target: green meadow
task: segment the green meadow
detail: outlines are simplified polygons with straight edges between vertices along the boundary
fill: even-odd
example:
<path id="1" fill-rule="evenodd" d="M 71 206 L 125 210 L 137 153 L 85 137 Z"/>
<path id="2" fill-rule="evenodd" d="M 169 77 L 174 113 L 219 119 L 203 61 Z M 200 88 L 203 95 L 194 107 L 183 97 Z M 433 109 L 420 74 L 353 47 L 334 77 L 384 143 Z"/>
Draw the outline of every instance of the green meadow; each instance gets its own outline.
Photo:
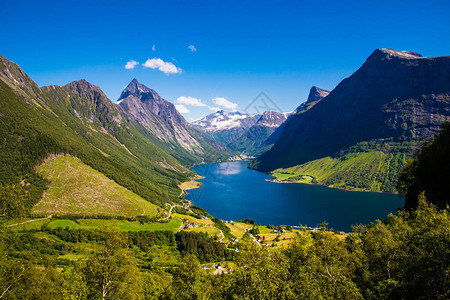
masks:
<path id="1" fill-rule="evenodd" d="M 82 163 L 80 159 L 68 155 L 64 156 L 57 156 L 48 160 L 36 169 L 50 182 L 49 186 L 40 202 L 34 206 L 32 212 L 41 215 L 63 215 L 67 214 L 90 215 L 117 215 L 126 217 L 141 216 L 155 216 L 161 209 L 141 197 L 133 192 L 121 186 L 98 171 Z"/>

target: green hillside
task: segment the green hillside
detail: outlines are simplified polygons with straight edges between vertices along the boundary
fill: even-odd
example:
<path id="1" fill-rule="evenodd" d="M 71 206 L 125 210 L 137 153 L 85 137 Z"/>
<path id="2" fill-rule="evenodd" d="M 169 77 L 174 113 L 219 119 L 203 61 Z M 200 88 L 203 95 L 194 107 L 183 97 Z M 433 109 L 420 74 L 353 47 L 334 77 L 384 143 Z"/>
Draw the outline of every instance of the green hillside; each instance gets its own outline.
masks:
<path id="1" fill-rule="evenodd" d="M 71 156 L 58 156 L 48 160 L 42 165 L 37 168 L 38 172 L 46 179 L 50 181 L 48 188 L 45 192 L 41 201 L 33 208 L 32 212 L 36 214 L 45 215 L 58 215 L 69 214 L 92 215 L 118 215 L 128 217 L 144 215 L 147 216 L 155 216 L 159 210 L 156 206 L 145 200 L 141 197 L 119 185 L 99 172 L 84 164 L 78 158 Z"/>
<path id="2" fill-rule="evenodd" d="M 271 174 L 281 181 L 322 184 L 327 186 L 347 189 L 352 190 L 382 191 L 395 192 L 395 187 L 397 179 L 406 161 L 411 155 L 407 148 L 396 145 L 387 151 L 377 150 L 372 146 L 378 142 L 373 142 L 370 148 L 368 143 L 362 143 L 357 146 L 352 148 L 346 153 L 339 157 L 326 157 L 288 168 L 282 168 L 274 170 Z"/>

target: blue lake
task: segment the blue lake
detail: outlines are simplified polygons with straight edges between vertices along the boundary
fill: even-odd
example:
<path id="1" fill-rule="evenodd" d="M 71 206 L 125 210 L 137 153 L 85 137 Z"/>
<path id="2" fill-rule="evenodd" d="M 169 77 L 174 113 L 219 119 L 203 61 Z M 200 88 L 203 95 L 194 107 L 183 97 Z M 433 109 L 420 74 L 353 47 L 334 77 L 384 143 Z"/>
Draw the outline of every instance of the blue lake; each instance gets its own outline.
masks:
<path id="1" fill-rule="evenodd" d="M 390 213 L 403 206 L 404 200 L 395 194 L 364 192 L 355 192 L 329 188 L 323 186 L 292 183 L 273 183 L 265 180 L 273 178 L 264 173 L 248 169 L 248 162 L 242 161 L 200 165 L 193 169 L 205 178 L 200 180 L 203 184 L 201 188 L 188 191 L 187 199 L 192 201 L 194 205 L 202 207 L 215 217 L 225 220 L 236 220 L 250 218 L 263 225 L 296 225 L 300 224 L 315 227 L 324 221 L 328 223 L 330 228 L 345 231 L 351 231 L 351 225 L 360 224 L 367 224 L 378 219 L 383 220 Z"/>

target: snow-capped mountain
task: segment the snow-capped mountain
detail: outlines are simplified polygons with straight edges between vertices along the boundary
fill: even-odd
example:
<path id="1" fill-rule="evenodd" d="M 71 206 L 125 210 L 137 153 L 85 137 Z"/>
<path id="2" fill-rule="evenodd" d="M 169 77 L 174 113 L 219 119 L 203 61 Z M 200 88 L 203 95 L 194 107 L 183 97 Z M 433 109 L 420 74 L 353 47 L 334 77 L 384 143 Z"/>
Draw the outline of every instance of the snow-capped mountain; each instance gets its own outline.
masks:
<path id="1" fill-rule="evenodd" d="M 271 127 L 275 128 L 279 127 L 282 123 L 286 121 L 287 117 L 293 113 L 289 113 L 269 112 L 264 112 L 255 124 L 255 126 Z"/>
<path id="2" fill-rule="evenodd" d="M 242 135 L 260 119 L 261 115 L 256 115 L 252 116 L 238 112 L 226 112 L 222 110 L 192 122 L 192 126 L 198 130 L 205 133 L 215 140 L 226 145 L 231 144 L 234 140 Z"/>
<path id="3" fill-rule="evenodd" d="M 234 128 L 245 128 L 247 129 L 254 125 L 260 117 L 260 115 L 256 115 L 252 116 L 238 112 L 226 112 L 222 110 L 215 113 L 209 115 L 193 122 L 192 125 L 196 128 L 202 131 L 208 132 L 212 132 L 224 130 L 228 130 Z"/>
<path id="4" fill-rule="evenodd" d="M 207 134 L 214 139 L 229 146 L 232 149 L 252 155 L 261 152 L 263 147 L 266 151 L 266 146 L 260 147 L 264 142 L 288 117 L 290 113 L 265 112 L 261 115 L 250 115 L 237 112 L 231 112 L 219 111 L 193 122 L 193 127 Z"/>

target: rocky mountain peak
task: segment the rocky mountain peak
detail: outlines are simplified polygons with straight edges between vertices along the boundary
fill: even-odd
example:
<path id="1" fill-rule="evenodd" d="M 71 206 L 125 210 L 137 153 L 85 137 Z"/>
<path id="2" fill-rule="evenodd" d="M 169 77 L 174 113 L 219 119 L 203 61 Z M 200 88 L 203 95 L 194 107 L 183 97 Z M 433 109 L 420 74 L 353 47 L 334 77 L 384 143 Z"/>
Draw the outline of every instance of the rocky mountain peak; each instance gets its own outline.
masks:
<path id="1" fill-rule="evenodd" d="M 135 77 L 128 85 L 123 92 L 128 91 L 134 94 L 137 94 L 144 91 L 144 92 L 148 92 L 150 89 L 144 85 L 143 85 L 140 83 L 138 81 Z"/>
<path id="2" fill-rule="evenodd" d="M 415 59 L 424 58 L 421 54 L 413 52 L 407 51 L 400 51 L 388 48 L 380 48 L 382 49 L 377 49 L 367 58 L 366 62 L 369 62 L 385 60 L 390 60 L 395 57 L 395 58 L 404 59 Z"/>
<path id="3" fill-rule="evenodd" d="M 313 86 L 310 90 L 308 98 L 306 102 L 307 103 L 315 102 L 324 98 L 330 93 L 330 91 L 319 88 L 315 86 Z"/>
<path id="4" fill-rule="evenodd" d="M 106 99 L 106 96 L 101 89 L 101 88 L 95 85 L 90 83 L 84 79 L 79 80 L 71 82 L 63 87 L 81 96 L 86 96 L 93 93 L 98 93 L 100 97 L 101 96 L 104 96 Z"/>
<path id="5" fill-rule="evenodd" d="M 41 100 L 40 89 L 34 82 L 20 67 L 20 66 L 13 62 L 0 55 L 0 80 L 4 81 L 8 85 L 12 88 L 15 89 L 19 88 L 26 94 L 37 100 Z"/>
<path id="6" fill-rule="evenodd" d="M 118 102 L 130 96 L 133 96 L 138 98 L 143 102 L 150 100 L 160 100 L 162 99 L 157 92 L 138 82 L 138 80 L 134 78 L 129 84 L 122 92 L 118 100 Z"/>
<path id="7" fill-rule="evenodd" d="M 180 146 L 191 153 L 198 154 L 203 154 L 203 148 L 200 144 L 200 140 L 203 143 L 205 136 L 192 129 L 182 115 L 180 114 L 172 103 L 164 99 L 155 91 L 138 82 L 136 79 L 133 79 L 128 86 L 124 89 L 116 103 L 121 111 L 130 119 L 134 120 L 141 125 L 156 138 L 166 143 L 174 143 L 178 147 Z"/>
<path id="8" fill-rule="evenodd" d="M 94 122 L 96 120 L 104 126 L 111 130 L 113 130 L 114 125 L 120 125 L 122 120 L 122 116 L 111 101 L 102 90 L 101 88 L 83 79 L 71 82 L 63 87 L 64 89 L 77 95 L 80 97 L 79 103 L 73 102 L 73 105 L 78 114 L 84 115 L 90 122 Z"/>

